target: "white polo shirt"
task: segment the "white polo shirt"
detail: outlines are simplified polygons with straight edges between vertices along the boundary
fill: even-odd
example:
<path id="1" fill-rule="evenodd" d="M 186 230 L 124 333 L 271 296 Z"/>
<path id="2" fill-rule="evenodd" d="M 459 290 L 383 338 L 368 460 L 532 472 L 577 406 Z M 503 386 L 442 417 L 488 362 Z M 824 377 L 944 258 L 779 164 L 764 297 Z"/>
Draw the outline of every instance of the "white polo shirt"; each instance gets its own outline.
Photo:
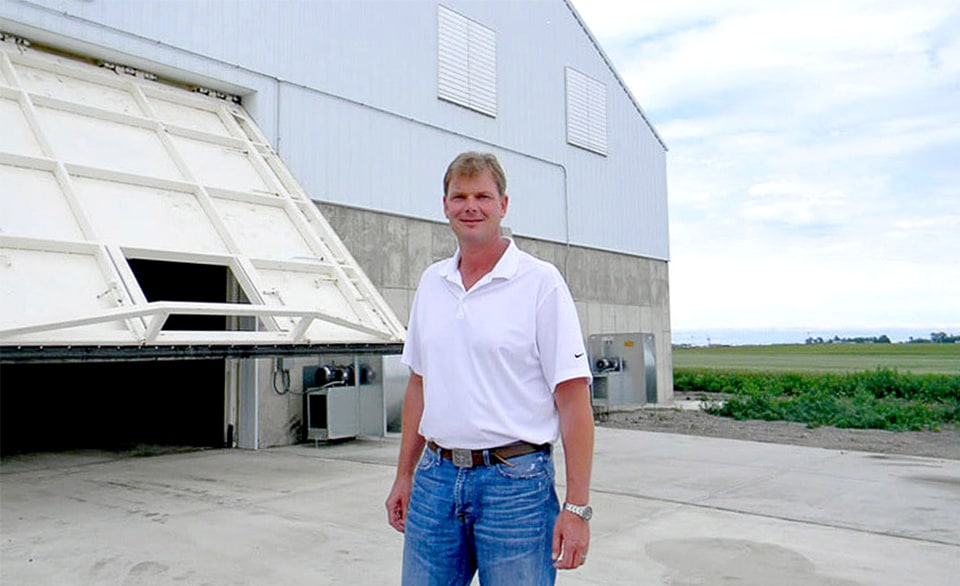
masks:
<path id="1" fill-rule="evenodd" d="M 494 269 L 466 292 L 458 267 L 460 254 L 431 265 L 422 276 L 413 305 L 402 361 L 424 379 L 424 407 L 419 434 L 447 448 L 485 449 L 521 440 L 539 444 L 555 442 L 559 437 L 559 419 L 552 397 L 557 384 L 575 378 L 591 378 L 591 374 L 573 299 L 559 271 L 554 266 L 519 250 L 512 241 Z"/>

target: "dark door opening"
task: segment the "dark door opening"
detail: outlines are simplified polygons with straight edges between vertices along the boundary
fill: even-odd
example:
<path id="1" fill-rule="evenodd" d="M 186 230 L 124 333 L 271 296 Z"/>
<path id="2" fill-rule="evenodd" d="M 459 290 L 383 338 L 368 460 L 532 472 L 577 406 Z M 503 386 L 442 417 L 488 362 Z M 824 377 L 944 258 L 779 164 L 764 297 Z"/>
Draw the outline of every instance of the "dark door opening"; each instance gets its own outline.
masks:
<path id="1" fill-rule="evenodd" d="M 154 446 L 193 448 L 224 447 L 225 406 L 224 402 L 225 364 L 223 359 L 210 360 L 100 362 L 45 364 L 8 364 L 3 366 L 0 378 L 0 454 L 7 455 L 22 453 L 90 449 L 125 451 Z"/>
<path id="2" fill-rule="evenodd" d="M 250 304 L 229 266 L 128 258 L 127 261 L 148 302 L 169 301 Z M 215 331 L 250 331 L 256 328 L 256 318 L 232 318 L 221 316 L 193 315 L 170 315 L 162 330 Z"/>

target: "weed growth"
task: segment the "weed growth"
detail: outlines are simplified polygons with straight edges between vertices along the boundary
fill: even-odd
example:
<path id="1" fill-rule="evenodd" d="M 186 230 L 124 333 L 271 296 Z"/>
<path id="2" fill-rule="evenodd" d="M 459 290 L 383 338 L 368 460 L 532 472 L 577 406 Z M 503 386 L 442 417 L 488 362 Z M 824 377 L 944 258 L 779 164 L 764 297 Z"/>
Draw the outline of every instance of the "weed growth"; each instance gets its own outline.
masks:
<path id="1" fill-rule="evenodd" d="M 709 394 L 721 393 L 729 397 L 723 403 L 707 400 L 707 412 L 737 419 L 785 420 L 804 423 L 812 427 L 830 425 L 842 428 L 881 429 L 897 431 L 910 430 L 938 430 L 942 424 L 960 424 L 960 376 L 906 374 L 887 368 L 838 374 L 745 371 L 687 368 L 676 368 L 674 372 L 674 390 Z"/>

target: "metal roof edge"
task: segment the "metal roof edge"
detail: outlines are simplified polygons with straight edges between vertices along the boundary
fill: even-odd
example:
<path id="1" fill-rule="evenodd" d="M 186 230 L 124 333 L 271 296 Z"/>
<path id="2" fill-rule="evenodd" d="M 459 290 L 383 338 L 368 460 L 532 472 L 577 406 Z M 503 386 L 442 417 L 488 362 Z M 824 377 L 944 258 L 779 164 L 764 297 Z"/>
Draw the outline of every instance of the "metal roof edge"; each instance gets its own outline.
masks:
<path id="1" fill-rule="evenodd" d="M 616 69 L 596 38 L 575 8 L 570 0 L 563 0 L 577 21 L 608 67 L 643 119 L 665 151 L 669 151 L 669 149 L 660 135 Z"/>

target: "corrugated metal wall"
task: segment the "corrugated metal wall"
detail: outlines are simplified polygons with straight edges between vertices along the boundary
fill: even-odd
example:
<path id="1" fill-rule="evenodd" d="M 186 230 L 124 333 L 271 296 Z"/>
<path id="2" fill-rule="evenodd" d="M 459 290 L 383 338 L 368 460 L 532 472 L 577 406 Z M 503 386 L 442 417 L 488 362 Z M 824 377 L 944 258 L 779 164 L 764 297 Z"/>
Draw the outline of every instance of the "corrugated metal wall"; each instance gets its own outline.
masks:
<path id="1" fill-rule="evenodd" d="M 497 118 L 492 118 L 437 98 L 437 2 L 404 2 L 177 0 L 92 0 L 83 2 L 7 0 L 0 5 L 1 29 L 36 37 L 51 33 L 152 61 L 157 73 L 174 69 L 211 78 L 226 86 L 249 88 L 245 103 L 312 197 L 338 203 L 428 219 L 441 219 L 440 180 L 447 161 L 464 148 L 486 148 L 500 155 L 508 173 L 511 205 L 506 222 L 516 234 L 662 259 L 669 256 L 664 150 L 563 0 L 486 2 L 445 0 L 443 5 L 495 31 L 497 56 Z M 564 66 L 571 66 L 607 85 L 609 155 L 605 157 L 566 144 Z"/>

